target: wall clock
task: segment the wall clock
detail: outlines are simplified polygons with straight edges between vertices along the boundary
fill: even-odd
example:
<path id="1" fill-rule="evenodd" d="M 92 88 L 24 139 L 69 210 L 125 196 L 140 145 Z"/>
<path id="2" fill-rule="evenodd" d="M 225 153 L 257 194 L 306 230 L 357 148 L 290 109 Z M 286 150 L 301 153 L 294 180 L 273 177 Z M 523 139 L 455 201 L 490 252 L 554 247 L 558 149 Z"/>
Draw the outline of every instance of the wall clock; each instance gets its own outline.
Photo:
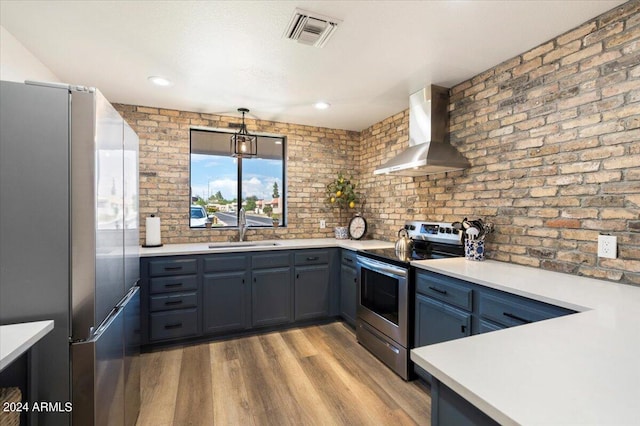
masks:
<path id="1" fill-rule="evenodd" d="M 363 238 L 366 233 L 367 229 L 367 223 L 364 217 L 359 214 L 357 214 L 350 220 L 348 228 L 349 235 L 351 239 L 359 240 L 359 239 Z"/>

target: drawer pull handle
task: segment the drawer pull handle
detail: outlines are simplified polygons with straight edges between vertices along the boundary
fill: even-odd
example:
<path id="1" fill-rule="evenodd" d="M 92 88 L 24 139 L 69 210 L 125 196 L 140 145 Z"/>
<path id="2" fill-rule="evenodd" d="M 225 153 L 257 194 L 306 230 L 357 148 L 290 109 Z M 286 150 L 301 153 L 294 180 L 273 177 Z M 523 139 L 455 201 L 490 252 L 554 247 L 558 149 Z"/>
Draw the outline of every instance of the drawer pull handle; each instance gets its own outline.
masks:
<path id="1" fill-rule="evenodd" d="M 445 295 L 447 294 L 447 291 L 445 290 L 440 289 L 436 287 L 431 286 L 428 288 L 438 293 Z"/>
<path id="2" fill-rule="evenodd" d="M 183 303 L 183 301 L 182 300 L 178 300 L 176 301 L 167 301 L 165 302 L 165 306 L 174 305 L 179 305 Z"/>
<path id="3" fill-rule="evenodd" d="M 163 327 L 166 329 L 174 329 L 183 327 L 181 321 L 180 323 L 168 324 Z"/>
<path id="4" fill-rule="evenodd" d="M 170 267 L 168 266 L 163 268 L 165 269 L 163 270 L 168 271 L 175 271 L 180 270 L 184 267 L 180 266 L 172 266 Z"/>
<path id="5" fill-rule="evenodd" d="M 319 257 L 318 256 L 314 256 L 312 257 L 310 256 L 305 259 L 308 261 L 314 261 L 319 259 Z"/>
<path id="6" fill-rule="evenodd" d="M 514 319 L 520 321 L 524 323 L 532 323 L 533 321 L 523 318 L 513 314 L 507 312 L 503 312 L 503 315 L 509 318 Z"/>
<path id="7" fill-rule="evenodd" d="M 353 263 L 353 259 L 349 258 L 344 258 L 344 260 L 348 262 Z"/>
<path id="8" fill-rule="evenodd" d="M 177 283 L 175 283 L 165 284 L 165 286 L 166 288 L 179 287 L 183 285 L 183 283 L 181 282 Z"/>

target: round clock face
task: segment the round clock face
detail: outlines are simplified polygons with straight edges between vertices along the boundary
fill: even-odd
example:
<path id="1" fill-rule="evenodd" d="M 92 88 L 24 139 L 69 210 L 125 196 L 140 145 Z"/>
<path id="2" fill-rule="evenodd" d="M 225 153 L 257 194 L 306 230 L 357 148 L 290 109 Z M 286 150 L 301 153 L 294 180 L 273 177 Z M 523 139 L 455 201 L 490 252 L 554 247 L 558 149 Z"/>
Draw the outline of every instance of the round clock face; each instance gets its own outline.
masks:
<path id="1" fill-rule="evenodd" d="M 359 216 L 354 216 L 351 220 L 348 228 L 349 234 L 352 239 L 361 239 L 365 234 L 367 229 L 367 225 L 366 221 L 363 217 Z"/>

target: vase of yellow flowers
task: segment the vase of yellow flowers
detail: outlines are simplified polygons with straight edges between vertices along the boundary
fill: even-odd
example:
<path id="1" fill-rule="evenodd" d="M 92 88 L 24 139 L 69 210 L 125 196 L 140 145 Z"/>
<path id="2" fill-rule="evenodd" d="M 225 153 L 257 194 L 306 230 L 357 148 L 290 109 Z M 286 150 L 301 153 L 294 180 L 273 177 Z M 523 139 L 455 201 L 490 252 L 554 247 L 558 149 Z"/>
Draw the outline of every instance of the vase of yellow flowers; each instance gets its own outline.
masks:
<path id="1" fill-rule="evenodd" d="M 344 223 L 343 218 L 344 213 L 351 209 L 354 209 L 360 200 L 361 196 L 356 190 L 357 186 L 351 175 L 348 179 L 341 171 L 337 176 L 335 180 L 331 181 L 326 187 L 326 201 L 329 206 L 338 208 L 339 214 L 339 226 L 334 227 L 335 239 L 348 239 L 347 227 L 341 225 Z"/>

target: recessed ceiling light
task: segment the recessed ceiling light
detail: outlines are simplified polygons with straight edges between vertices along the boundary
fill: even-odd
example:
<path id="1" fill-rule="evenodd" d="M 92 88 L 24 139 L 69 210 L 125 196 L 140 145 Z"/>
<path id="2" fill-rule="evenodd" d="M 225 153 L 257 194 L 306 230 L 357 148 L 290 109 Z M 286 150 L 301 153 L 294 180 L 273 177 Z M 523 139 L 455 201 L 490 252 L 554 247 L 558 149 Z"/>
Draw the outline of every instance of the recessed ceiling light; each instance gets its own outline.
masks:
<path id="1" fill-rule="evenodd" d="M 314 103 L 314 107 L 321 110 L 328 109 L 330 106 L 330 104 L 326 102 L 322 101 L 321 101 Z"/>
<path id="2" fill-rule="evenodd" d="M 148 79 L 151 83 L 155 84 L 155 85 L 164 87 L 173 85 L 171 81 L 163 77 L 157 76 L 149 76 Z"/>

